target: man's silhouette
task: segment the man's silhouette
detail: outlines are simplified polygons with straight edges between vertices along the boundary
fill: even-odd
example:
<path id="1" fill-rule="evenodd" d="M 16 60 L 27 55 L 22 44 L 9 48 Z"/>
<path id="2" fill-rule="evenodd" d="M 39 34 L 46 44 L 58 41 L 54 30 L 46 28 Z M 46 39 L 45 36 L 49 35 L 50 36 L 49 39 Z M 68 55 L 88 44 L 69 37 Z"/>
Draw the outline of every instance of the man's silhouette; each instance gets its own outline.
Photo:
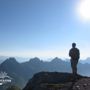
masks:
<path id="1" fill-rule="evenodd" d="M 78 61 L 80 57 L 80 53 L 78 48 L 76 48 L 76 43 L 72 43 L 72 47 L 69 52 L 69 56 L 71 57 L 71 64 L 73 76 L 74 75 L 78 74 L 77 73 L 77 67 Z"/>

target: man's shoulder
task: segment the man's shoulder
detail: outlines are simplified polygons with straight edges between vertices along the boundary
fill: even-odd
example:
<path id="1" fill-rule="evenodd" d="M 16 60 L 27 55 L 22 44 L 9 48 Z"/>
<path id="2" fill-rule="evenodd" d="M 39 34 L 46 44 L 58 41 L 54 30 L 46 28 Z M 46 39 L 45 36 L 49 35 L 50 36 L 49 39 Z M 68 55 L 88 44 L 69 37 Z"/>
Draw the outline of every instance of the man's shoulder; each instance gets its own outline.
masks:
<path id="1" fill-rule="evenodd" d="M 80 50 L 78 48 L 74 48 L 78 51 Z"/>
<path id="2" fill-rule="evenodd" d="M 70 51 L 79 51 L 79 49 L 77 48 L 71 48 Z"/>

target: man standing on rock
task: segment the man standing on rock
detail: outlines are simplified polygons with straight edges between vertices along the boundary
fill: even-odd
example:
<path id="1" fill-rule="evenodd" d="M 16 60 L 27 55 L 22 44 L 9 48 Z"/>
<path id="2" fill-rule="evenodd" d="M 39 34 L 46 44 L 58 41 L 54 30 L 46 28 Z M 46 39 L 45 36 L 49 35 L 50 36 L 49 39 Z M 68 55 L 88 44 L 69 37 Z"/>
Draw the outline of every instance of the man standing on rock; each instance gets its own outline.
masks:
<path id="1" fill-rule="evenodd" d="M 80 57 L 80 53 L 78 48 L 76 48 L 76 43 L 72 43 L 72 47 L 69 52 L 69 56 L 71 57 L 71 66 L 73 75 L 77 75 L 77 67 L 78 61 Z"/>

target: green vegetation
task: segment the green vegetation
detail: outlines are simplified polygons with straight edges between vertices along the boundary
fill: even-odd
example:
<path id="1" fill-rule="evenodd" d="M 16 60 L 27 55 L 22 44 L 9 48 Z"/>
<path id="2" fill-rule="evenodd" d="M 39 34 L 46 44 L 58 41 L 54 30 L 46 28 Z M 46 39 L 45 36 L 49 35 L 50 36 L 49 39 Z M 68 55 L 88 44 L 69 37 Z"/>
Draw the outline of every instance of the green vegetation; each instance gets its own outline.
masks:
<path id="1" fill-rule="evenodd" d="M 60 88 L 64 87 L 64 84 L 47 84 L 47 88 L 48 87 Z"/>

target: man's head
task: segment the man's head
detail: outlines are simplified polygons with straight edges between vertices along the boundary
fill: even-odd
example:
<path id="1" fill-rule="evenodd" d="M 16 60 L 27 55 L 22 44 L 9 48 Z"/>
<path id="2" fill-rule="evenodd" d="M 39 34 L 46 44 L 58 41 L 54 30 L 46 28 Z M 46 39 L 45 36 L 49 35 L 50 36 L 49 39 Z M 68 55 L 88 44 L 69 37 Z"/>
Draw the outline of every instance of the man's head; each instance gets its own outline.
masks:
<path id="1" fill-rule="evenodd" d="M 76 43 L 72 43 L 72 47 L 75 48 L 76 47 Z"/>

